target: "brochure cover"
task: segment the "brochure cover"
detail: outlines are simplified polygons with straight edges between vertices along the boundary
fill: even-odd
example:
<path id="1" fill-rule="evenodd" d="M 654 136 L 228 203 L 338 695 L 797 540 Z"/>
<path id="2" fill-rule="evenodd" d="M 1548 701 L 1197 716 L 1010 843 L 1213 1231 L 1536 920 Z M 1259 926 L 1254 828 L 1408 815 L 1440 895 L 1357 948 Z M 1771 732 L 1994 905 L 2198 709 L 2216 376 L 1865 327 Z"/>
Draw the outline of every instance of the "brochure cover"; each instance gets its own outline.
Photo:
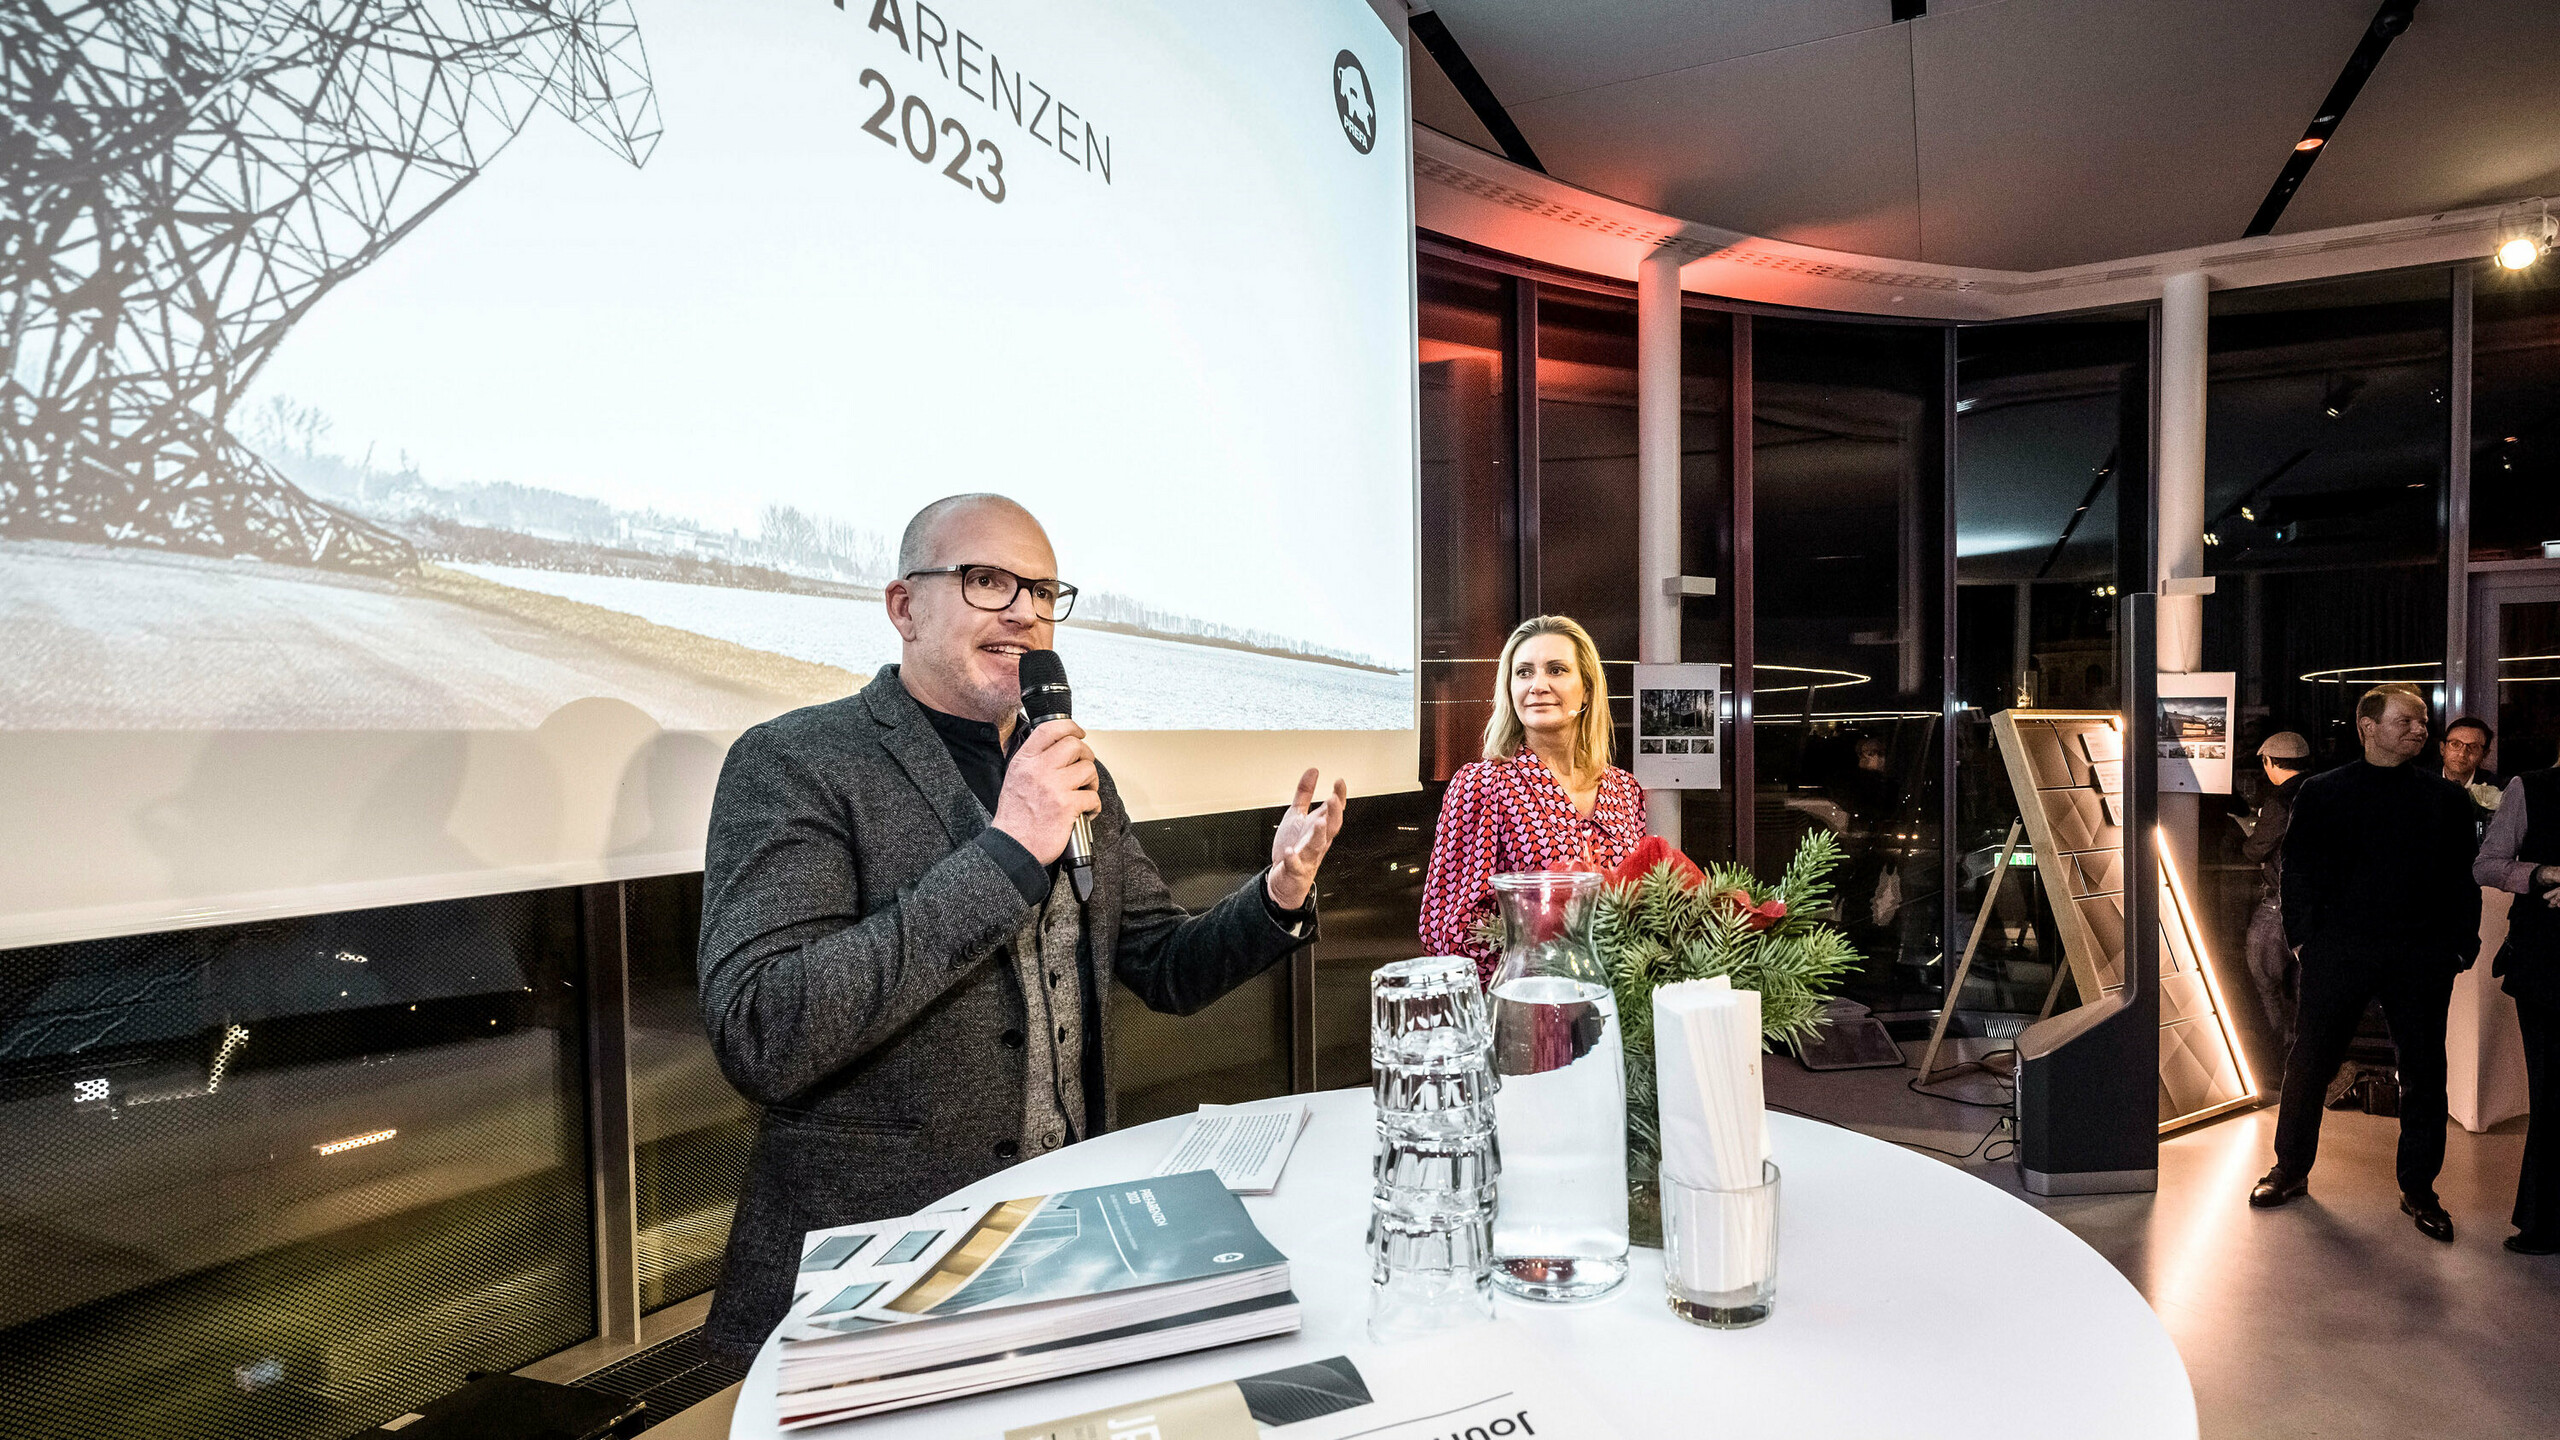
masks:
<path id="1" fill-rule="evenodd" d="M 1213 1171 L 1203 1170 L 812 1232 L 805 1239 L 797 1302 L 785 1329 L 786 1340 L 845 1336 L 882 1326 L 1093 1297 L 1151 1286 L 1240 1274 L 1286 1264 Z"/>

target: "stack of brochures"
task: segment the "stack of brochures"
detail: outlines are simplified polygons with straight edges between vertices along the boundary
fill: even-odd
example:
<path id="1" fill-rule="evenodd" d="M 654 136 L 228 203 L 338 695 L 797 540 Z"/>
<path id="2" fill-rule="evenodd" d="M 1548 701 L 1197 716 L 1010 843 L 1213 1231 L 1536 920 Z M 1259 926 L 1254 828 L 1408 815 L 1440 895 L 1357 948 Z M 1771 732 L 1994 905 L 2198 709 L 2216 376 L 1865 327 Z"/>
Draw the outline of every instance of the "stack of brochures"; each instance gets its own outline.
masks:
<path id="1" fill-rule="evenodd" d="M 1202 1170 L 811 1232 L 806 1237 L 795 1302 L 780 1329 L 779 1422 L 787 1430 L 1298 1330 L 1300 1320 L 1286 1259 L 1264 1238 L 1213 1171 Z"/>

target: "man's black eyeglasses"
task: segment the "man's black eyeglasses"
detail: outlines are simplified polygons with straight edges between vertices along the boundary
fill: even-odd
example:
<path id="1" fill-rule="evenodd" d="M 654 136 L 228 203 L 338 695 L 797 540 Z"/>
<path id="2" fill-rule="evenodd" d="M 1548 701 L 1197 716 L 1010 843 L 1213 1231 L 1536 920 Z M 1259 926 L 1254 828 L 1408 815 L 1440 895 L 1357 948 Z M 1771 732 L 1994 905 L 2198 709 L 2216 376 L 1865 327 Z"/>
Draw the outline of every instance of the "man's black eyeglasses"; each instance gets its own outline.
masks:
<path id="1" fill-rule="evenodd" d="M 910 580 L 926 576 L 947 574 L 959 577 L 962 594 L 969 605 L 982 610 L 998 612 L 1008 609 L 1019 594 L 1030 593 L 1034 614 L 1041 620 L 1053 622 L 1065 620 L 1071 613 L 1078 588 L 1052 579 L 1024 579 L 1002 568 L 988 565 L 955 565 L 908 572 L 903 578 Z"/>

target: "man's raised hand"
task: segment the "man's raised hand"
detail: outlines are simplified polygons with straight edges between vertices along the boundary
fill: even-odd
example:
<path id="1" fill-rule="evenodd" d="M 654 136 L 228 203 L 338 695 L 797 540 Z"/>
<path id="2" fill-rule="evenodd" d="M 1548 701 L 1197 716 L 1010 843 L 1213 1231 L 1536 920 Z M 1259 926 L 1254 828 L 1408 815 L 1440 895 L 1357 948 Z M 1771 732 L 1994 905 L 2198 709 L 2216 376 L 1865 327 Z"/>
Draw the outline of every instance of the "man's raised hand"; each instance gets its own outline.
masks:
<path id="1" fill-rule="evenodd" d="M 1340 780 L 1335 781 L 1329 803 L 1311 809 L 1319 781 L 1319 772 L 1311 767 L 1301 777 L 1292 803 L 1283 816 L 1273 842 L 1271 866 L 1265 878 L 1270 900 L 1283 911 L 1302 908 L 1311 892 L 1319 866 L 1343 823 L 1347 807 L 1347 786 Z"/>

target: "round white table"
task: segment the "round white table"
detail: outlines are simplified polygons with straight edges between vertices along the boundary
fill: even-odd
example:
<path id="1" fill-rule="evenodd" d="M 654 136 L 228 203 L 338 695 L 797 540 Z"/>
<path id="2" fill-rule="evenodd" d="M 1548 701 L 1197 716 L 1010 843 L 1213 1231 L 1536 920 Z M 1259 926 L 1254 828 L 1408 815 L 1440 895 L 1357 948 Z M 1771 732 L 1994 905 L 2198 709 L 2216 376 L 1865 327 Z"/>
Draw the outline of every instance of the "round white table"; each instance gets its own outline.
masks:
<path id="1" fill-rule="evenodd" d="M 1771 1142 L 1782 1174 L 1779 1276 L 1774 1317 L 1751 1330 L 1713 1332 L 1679 1321 L 1664 1306 L 1661 1252 L 1634 1250 L 1629 1280 L 1609 1297 L 1577 1306 L 1544 1306 L 1498 1297 L 1495 1325 L 1586 1378 L 1596 1407 L 1626 1435 L 1725 1434 L 1759 1437 L 1962 1437 L 1998 1433 L 2192 1440 L 2198 1427 L 2189 1378 L 2169 1337 L 2140 1295 L 2108 1262 L 2057 1223 L 1980 1179 L 1888 1143 L 1822 1123 L 1771 1113 Z M 1289 1259 L 1304 1315 L 1301 1333 L 798 1432 L 812 1436 L 995 1437 L 1007 1429 L 1328 1357 L 1364 1347 L 1369 1277 L 1364 1243 L 1372 1136 L 1371 1104 L 1366 1089 L 1320 1094 L 1276 1195 L 1243 1199 L 1256 1224 Z M 954 1201 L 1003 1199 L 1143 1177 L 1162 1160 L 1186 1116 L 1114 1133 L 1019 1165 L 955 1194 Z M 733 1440 L 776 1438 L 776 1348 L 769 1339 L 742 1385 L 731 1426 Z M 1987 1370 L 1991 1354 L 2014 1362 Z"/>

